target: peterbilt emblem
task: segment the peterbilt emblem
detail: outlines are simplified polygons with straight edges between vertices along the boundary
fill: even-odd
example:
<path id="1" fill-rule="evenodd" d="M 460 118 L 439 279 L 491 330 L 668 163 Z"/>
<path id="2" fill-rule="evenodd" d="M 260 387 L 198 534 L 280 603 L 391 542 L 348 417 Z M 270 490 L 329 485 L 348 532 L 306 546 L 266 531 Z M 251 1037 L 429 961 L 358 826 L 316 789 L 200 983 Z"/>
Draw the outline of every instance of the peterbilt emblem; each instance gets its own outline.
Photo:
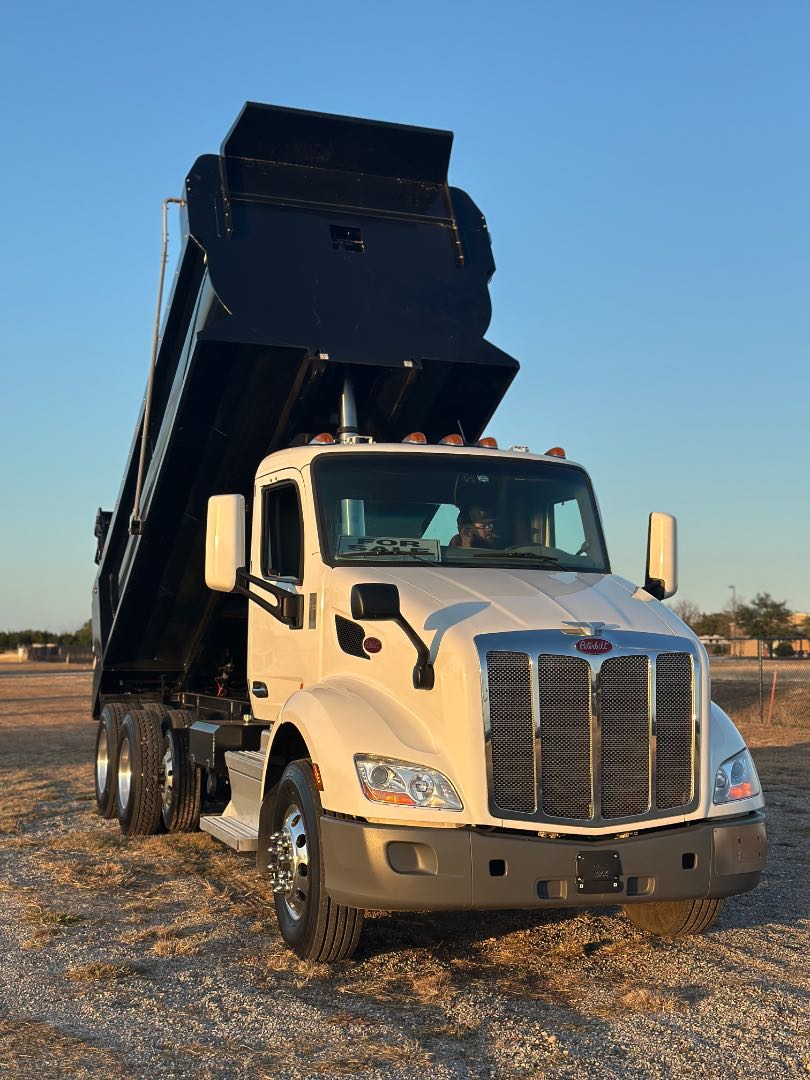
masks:
<path id="1" fill-rule="evenodd" d="M 602 654 L 611 651 L 613 647 L 611 643 L 604 639 L 587 637 L 579 639 L 575 644 L 575 648 L 582 653 L 593 654 Z"/>

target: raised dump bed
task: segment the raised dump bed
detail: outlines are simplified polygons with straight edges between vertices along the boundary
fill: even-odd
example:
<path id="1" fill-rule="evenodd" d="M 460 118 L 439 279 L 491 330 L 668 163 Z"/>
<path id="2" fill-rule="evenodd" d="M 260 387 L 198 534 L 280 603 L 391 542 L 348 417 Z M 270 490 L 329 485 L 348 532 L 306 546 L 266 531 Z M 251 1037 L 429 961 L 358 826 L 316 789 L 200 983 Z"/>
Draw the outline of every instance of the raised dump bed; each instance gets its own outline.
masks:
<path id="1" fill-rule="evenodd" d="M 114 513 L 98 515 L 99 569 L 94 589 L 94 709 L 122 692 L 219 691 L 245 692 L 246 598 L 214 593 L 204 585 L 204 523 L 209 495 L 240 491 L 250 500 L 255 467 L 267 453 L 337 427 L 339 401 L 345 375 L 350 370 L 362 430 L 379 441 L 398 441 L 415 428 L 434 440 L 460 428 L 467 440 L 478 439 L 517 371 L 517 362 L 484 339 L 491 313 L 487 284 L 495 269 L 485 219 L 468 195 L 447 183 L 451 133 L 248 103 L 222 144 L 221 153 L 200 156 L 186 178 L 182 216 L 184 241 L 157 355 L 138 530 L 131 525 L 144 418 L 141 413 Z"/>

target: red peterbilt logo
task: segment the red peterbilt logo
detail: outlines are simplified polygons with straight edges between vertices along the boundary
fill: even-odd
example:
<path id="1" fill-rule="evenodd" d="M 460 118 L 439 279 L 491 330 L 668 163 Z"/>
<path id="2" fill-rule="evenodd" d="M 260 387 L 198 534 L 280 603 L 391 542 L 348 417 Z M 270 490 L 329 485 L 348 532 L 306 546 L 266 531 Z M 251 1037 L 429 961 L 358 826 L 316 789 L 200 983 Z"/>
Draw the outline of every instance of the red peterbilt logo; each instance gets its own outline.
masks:
<path id="1" fill-rule="evenodd" d="M 578 640 L 575 644 L 576 649 L 582 653 L 597 654 L 603 654 L 612 650 L 613 646 L 609 641 L 599 638 L 588 638 L 586 637 Z"/>

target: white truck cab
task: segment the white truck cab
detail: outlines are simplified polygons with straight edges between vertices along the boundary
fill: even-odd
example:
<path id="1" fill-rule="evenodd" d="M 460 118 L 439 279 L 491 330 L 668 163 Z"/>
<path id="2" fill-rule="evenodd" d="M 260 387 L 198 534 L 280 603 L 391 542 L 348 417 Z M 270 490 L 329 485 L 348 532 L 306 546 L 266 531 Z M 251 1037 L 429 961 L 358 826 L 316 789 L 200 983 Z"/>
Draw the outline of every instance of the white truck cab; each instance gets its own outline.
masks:
<path id="1" fill-rule="evenodd" d="M 653 514 L 646 589 L 611 574 L 595 498 L 586 471 L 563 458 L 464 446 L 354 443 L 288 449 L 264 459 L 256 474 L 249 553 L 241 546 L 245 510 L 242 496 L 215 496 L 209 515 L 209 585 L 232 588 L 245 565 L 249 609 L 248 664 L 252 715 L 267 724 L 259 775 L 248 783 L 232 772 L 233 799 L 223 817 L 202 818 L 202 827 L 227 841 L 237 821 L 255 833 L 260 865 L 276 883 L 281 933 L 303 955 L 319 955 L 323 898 L 354 925 L 363 909 L 493 908 L 622 904 L 637 925 L 671 935 L 703 929 L 718 914 L 725 896 L 753 887 L 764 865 L 763 797 L 752 760 L 730 719 L 711 702 L 708 657 L 695 635 L 652 594 L 675 592 L 674 522 Z M 279 592 L 295 597 L 295 617 L 281 614 Z"/>

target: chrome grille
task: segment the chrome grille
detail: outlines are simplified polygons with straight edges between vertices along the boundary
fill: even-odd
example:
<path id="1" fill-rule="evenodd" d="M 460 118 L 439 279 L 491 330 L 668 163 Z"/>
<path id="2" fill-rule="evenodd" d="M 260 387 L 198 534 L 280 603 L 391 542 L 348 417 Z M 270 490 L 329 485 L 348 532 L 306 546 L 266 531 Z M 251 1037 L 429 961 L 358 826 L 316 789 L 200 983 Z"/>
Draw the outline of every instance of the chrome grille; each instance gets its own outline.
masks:
<path id="1" fill-rule="evenodd" d="M 536 809 L 536 786 L 533 712 L 530 662 L 527 654 L 513 652 L 488 652 L 487 657 L 491 747 L 492 757 L 492 792 L 495 802 L 500 808 L 520 813 L 533 813 Z"/>
<path id="2" fill-rule="evenodd" d="M 602 664 L 599 678 L 602 764 L 601 804 L 603 818 L 618 818 L 644 814 L 650 808 L 650 767 L 649 659 L 645 656 L 623 656 L 606 659 Z"/>
<path id="3" fill-rule="evenodd" d="M 546 815 L 585 819 L 592 817 L 591 708 L 590 666 L 586 660 L 553 655 L 540 655 L 538 661 L 541 794 L 543 811 Z"/>
<path id="4" fill-rule="evenodd" d="M 688 654 L 671 653 L 658 655 L 656 666 L 656 705 L 657 757 L 656 770 L 657 792 L 656 804 L 659 809 L 669 809 L 691 802 L 694 790 L 694 763 L 692 665 Z"/>
<path id="5" fill-rule="evenodd" d="M 687 808 L 695 801 L 697 752 L 694 699 L 694 663 L 691 653 L 652 650 L 652 657 L 641 652 L 637 645 L 632 654 L 588 659 L 542 651 L 482 649 L 480 658 L 486 666 L 489 738 L 487 747 L 491 805 L 494 815 L 517 816 L 538 820 L 607 821 L 655 816 L 679 808 Z"/>

